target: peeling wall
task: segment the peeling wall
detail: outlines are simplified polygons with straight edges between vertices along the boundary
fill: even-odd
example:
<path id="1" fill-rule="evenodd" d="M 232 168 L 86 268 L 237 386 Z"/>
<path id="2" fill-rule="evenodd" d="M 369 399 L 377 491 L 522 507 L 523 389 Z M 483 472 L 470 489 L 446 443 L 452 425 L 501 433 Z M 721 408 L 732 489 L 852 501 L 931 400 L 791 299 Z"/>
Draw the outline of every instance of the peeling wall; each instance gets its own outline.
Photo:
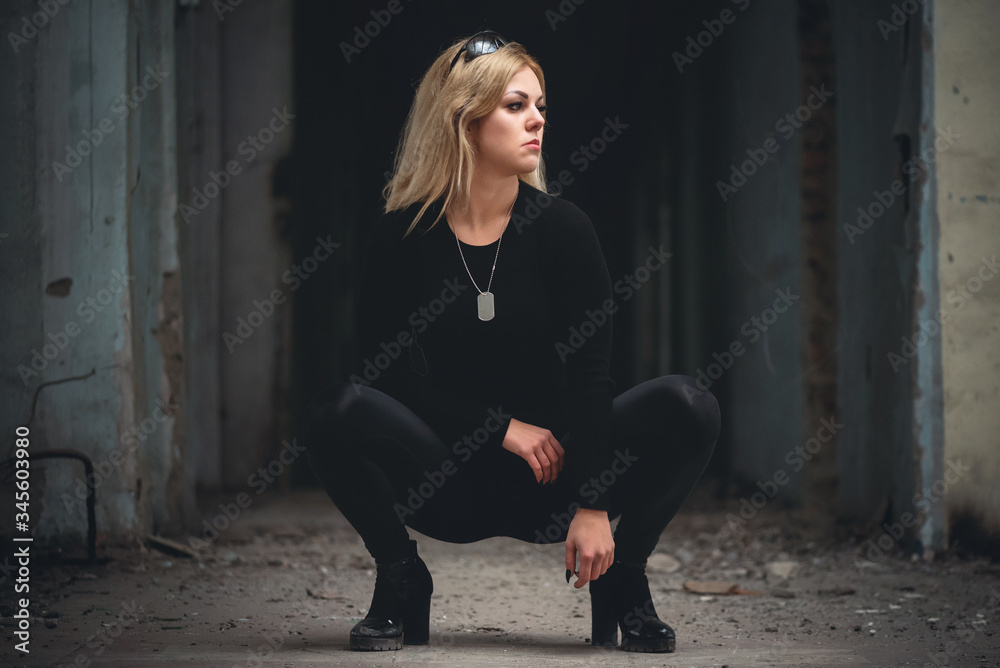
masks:
<path id="1" fill-rule="evenodd" d="M 990 0 L 956 0 L 934 3 L 935 114 L 938 127 L 951 127 L 961 135 L 950 150 L 942 151 L 937 161 L 937 213 L 941 222 L 938 253 L 940 305 L 945 317 L 941 339 L 944 394 L 944 471 L 962 477 L 946 491 L 949 522 L 953 530 L 980 530 L 1000 538 L 1000 409 L 1000 266 L 996 265 L 1000 252 L 1000 42 L 1000 5 Z"/>
<path id="2" fill-rule="evenodd" d="M 34 185 L 4 190 L 5 229 L 11 232 L 0 248 L 5 272 L 24 264 L 24 275 L 7 276 L 17 295 L 4 290 L 3 305 L 13 324 L 4 343 L 2 430 L 6 433 L 30 421 L 33 449 L 72 448 L 87 454 L 95 464 L 96 477 L 86 482 L 80 464 L 48 459 L 32 468 L 34 535 L 52 544 L 83 545 L 86 495 L 96 493 L 99 540 L 123 542 L 184 520 L 175 424 L 178 411 L 156 411 L 183 392 L 165 371 L 164 352 L 156 335 L 171 308 L 162 304 L 165 273 L 179 281 L 172 217 L 175 194 L 173 47 L 173 3 L 166 0 L 138 4 L 79 0 L 62 6 L 21 50 L 4 52 L 4 113 L 18 112 L 16 120 L 3 128 L 16 152 L 5 158 L 3 170 L 10 182 Z M 38 11 L 37 3 L 24 1 L 5 4 L 4 25 L 9 26 Z M 32 419 L 32 400 L 37 394 L 37 406 Z"/>

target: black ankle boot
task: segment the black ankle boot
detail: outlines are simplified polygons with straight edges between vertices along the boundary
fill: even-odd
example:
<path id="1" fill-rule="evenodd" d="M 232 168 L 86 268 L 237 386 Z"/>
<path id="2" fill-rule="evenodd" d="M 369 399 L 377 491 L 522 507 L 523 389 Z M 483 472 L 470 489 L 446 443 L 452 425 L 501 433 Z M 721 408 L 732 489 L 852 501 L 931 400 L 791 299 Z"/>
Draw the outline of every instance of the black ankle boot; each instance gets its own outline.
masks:
<path id="1" fill-rule="evenodd" d="M 653 652 L 673 652 L 675 648 L 675 634 L 673 629 L 658 618 L 654 607 L 645 572 L 645 560 L 640 563 L 627 563 L 617 560 L 598 579 L 589 583 L 592 607 L 592 645 L 614 647 L 618 645 L 618 627 L 622 630 L 622 649 L 626 651 Z"/>
<path id="2" fill-rule="evenodd" d="M 350 645 L 352 650 L 399 650 L 404 644 L 427 644 L 429 640 L 429 615 L 431 595 L 433 591 L 432 576 L 416 551 L 417 542 L 411 539 L 406 556 L 401 560 L 389 563 L 376 563 L 377 571 L 374 595 L 367 615 L 350 630 Z"/>

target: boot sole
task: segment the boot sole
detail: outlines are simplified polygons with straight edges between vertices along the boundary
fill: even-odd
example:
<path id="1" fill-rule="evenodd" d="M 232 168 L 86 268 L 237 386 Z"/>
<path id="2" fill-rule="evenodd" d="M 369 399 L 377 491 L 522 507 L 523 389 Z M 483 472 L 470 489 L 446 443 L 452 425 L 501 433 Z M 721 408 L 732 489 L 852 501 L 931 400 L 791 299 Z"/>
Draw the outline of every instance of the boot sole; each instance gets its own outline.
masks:
<path id="1" fill-rule="evenodd" d="M 403 646 L 403 642 L 402 638 L 365 638 L 351 637 L 350 642 L 351 650 L 372 651 L 401 650 Z"/>

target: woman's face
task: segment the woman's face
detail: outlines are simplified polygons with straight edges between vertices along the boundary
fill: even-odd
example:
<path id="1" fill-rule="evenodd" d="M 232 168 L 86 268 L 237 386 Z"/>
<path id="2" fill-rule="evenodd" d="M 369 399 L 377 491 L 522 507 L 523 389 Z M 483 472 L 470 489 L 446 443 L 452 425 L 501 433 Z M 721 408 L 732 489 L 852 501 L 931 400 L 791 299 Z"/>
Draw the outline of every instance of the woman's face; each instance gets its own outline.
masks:
<path id="1" fill-rule="evenodd" d="M 545 106 L 538 79 L 530 67 L 524 66 L 510 80 L 498 106 L 491 112 L 473 123 L 470 134 L 478 152 L 477 170 L 485 170 L 498 176 L 520 175 L 534 171 L 538 164 L 545 120 Z M 528 143 L 537 140 L 537 149 Z"/>

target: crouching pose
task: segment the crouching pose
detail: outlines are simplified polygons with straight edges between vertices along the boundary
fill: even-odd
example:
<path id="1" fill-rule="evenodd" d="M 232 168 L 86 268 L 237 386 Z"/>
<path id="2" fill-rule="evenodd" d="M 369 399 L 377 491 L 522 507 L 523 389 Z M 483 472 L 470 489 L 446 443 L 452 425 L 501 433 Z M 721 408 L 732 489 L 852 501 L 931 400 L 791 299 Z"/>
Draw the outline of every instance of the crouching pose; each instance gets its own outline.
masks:
<path id="1" fill-rule="evenodd" d="M 565 542 L 566 580 L 576 573 L 575 587 L 590 586 L 593 645 L 617 646 L 629 651 L 674 651 L 675 633 L 654 610 L 645 570 L 646 559 L 707 466 L 721 427 L 717 399 L 687 376 L 666 374 L 617 393 L 609 375 L 614 297 L 608 269 L 592 222 L 576 205 L 547 190 L 540 151 L 547 117 L 543 70 L 521 45 L 488 30 L 453 44 L 436 59 L 422 79 L 401 137 L 394 175 L 386 187 L 386 208 L 369 234 L 362 274 L 357 282 L 360 352 L 355 372 L 323 389 L 308 405 L 305 441 L 310 464 L 334 503 L 361 536 L 378 569 L 368 615 L 349 632 L 352 649 L 394 649 L 428 642 L 432 579 L 405 527 L 443 541 L 467 543 L 498 535 L 535 543 Z M 613 534 L 609 521 L 621 516 Z"/>

